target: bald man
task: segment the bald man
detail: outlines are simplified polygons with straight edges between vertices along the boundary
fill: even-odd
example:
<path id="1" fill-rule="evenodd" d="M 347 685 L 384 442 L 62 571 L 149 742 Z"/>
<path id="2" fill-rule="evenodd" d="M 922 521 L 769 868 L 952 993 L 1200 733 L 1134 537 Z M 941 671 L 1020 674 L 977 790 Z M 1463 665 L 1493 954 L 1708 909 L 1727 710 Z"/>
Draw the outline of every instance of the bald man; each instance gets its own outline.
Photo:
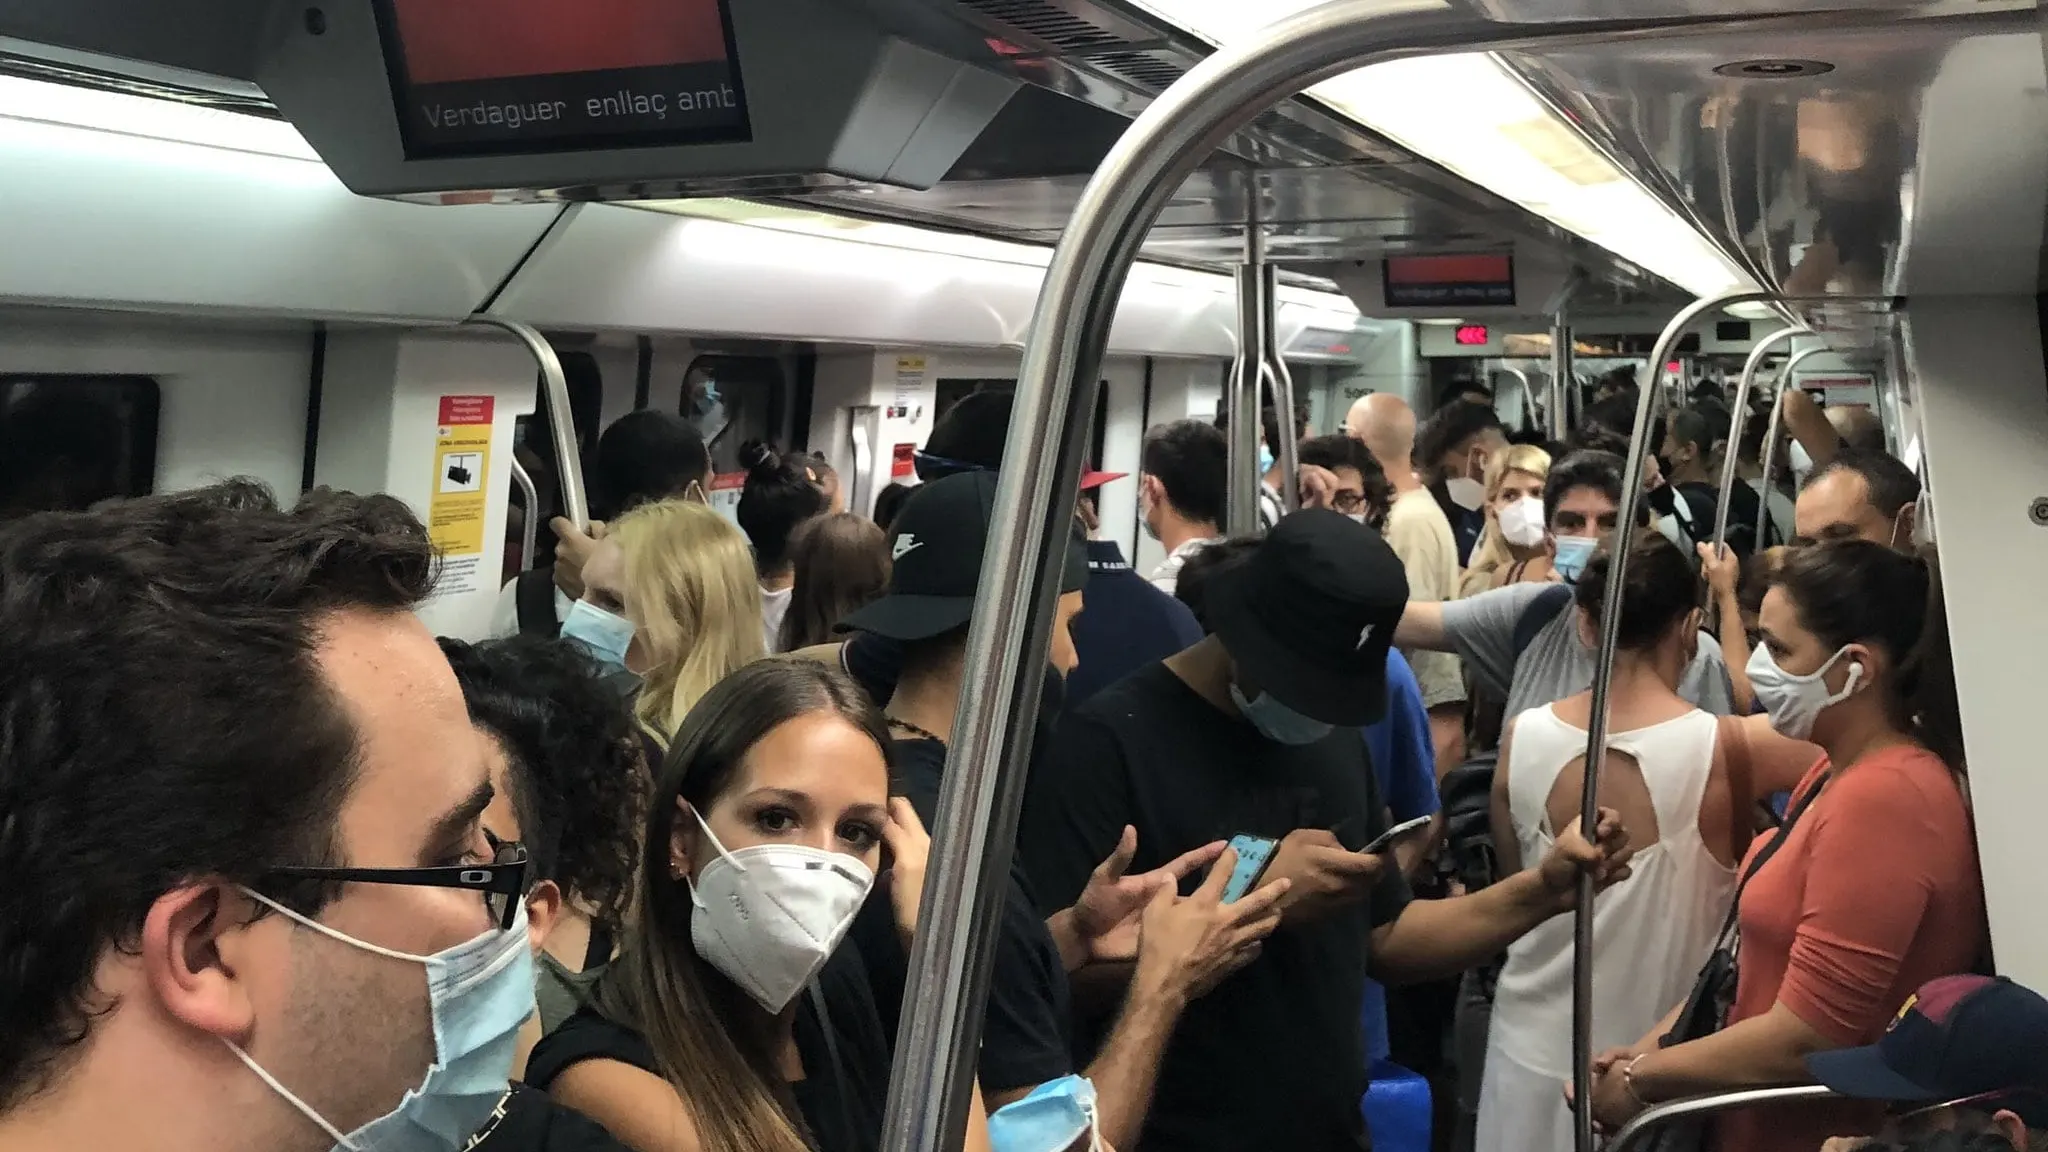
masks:
<path id="1" fill-rule="evenodd" d="M 1357 400 L 1346 417 L 1346 432 L 1364 445 L 1384 471 L 1396 494 L 1383 528 L 1386 541 L 1405 566 L 1412 601 L 1444 601 L 1456 597 L 1459 579 L 1456 541 L 1445 514 L 1415 472 L 1413 460 L 1417 423 L 1413 410 L 1398 395 L 1374 392 Z M 1463 733 L 1466 694 L 1459 659 L 1448 653 L 1404 650 L 1429 710 L 1439 775 L 1458 765 L 1464 758 Z"/>

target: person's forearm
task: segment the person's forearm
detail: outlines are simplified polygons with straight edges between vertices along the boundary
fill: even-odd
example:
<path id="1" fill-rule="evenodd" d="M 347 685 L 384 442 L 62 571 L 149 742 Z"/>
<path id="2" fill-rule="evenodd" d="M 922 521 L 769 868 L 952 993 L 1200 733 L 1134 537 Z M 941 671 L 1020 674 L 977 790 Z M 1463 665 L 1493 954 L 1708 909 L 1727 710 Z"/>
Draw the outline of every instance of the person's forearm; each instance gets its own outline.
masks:
<path id="1" fill-rule="evenodd" d="M 1371 959 L 1372 976 L 1384 983 L 1395 985 L 1447 977 L 1487 961 L 1538 924 L 1563 910 L 1564 903 L 1544 885 L 1538 872 L 1532 869 L 1519 872 L 1474 894 L 1442 900 L 1414 900 L 1374 942 Z"/>
<path id="2" fill-rule="evenodd" d="M 1642 1102 L 1652 1103 L 1742 1088 L 1811 1083 L 1805 1057 L 1835 1046 L 1780 1004 L 1769 1011 L 1698 1040 L 1648 1052 L 1635 1062 L 1629 1080 Z"/>
<path id="3" fill-rule="evenodd" d="M 1184 997 L 1167 991 L 1135 984 L 1123 1010 L 1104 1045 L 1085 1073 L 1097 1090 L 1098 1130 L 1104 1142 L 1119 1147 L 1134 1148 L 1150 1105 L 1163 1052 L 1185 1007 Z"/>
<path id="4" fill-rule="evenodd" d="M 1753 706 L 1753 691 L 1747 678 L 1746 667 L 1749 656 L 1747 635 L 1742 624 L 1740 605 L 1736 596 L 1731 592 L 1715 596 L 1719 628 L 1718 640 L 1723 653 L 1725 667 L 1730 679 L 1732 699 L 1738 714 L 1748 714 Z"/>
<path id="5" fill-rule="evenodd" d="M 1071 975 L 1088 964 L 1091 950 L 1075 922 L 1074 909 L 1070 907 L 1053 914 L 1044 921 L 1048 931 L 1059 952 L 1064 970 Z"/>
<path id="6" fill-rule="evenodd" d="M 1455 647 L 1444 625 L 1444 603 L 1439 601 L 1411 601 L 1396 625 L 1393 643 L 1400 648 L 1433 651 L 1454 651 Z"/>

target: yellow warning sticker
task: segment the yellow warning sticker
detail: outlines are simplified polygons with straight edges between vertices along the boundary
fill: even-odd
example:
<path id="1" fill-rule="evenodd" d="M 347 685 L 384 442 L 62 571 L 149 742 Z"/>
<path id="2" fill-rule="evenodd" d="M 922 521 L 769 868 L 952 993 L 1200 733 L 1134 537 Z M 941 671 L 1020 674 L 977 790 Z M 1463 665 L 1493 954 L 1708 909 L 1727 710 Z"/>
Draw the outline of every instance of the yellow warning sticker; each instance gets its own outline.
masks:
<path id="1" fill-rule="evenodd" d="M 479 567 L 484 550 L 486 518 L 486 490 L 493 426 L 494 396 L 442 396 L 440 404 L 428 522 L 430 538 L 444 561 L 437 594 L 481 588 Z"/>

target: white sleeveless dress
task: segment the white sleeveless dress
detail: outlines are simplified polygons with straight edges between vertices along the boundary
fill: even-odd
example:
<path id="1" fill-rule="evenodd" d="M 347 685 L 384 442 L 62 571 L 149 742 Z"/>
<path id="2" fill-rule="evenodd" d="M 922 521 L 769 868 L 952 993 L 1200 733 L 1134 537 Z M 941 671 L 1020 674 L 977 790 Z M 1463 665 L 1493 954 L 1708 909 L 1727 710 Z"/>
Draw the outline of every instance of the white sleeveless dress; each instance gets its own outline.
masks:
<path id="1" fill-rule="evenodd" d="M 1658 824 L 1659 840 L 1633 857 L 1633 875 L 1596 898 L 1594 922 L 1595 954 L 1592 1051 L 1634 1043 L 1689 992 L 1712 947 L 1735 891 L 1736 872 L 1713 858 L 1697 830 L 1702 797 L 1711 772 L 1718 723 L 1713 715 L 1697 710 L 1663 723 L 1608 736 L 1608 748 L 1634 757 L 1647 787 Z M 1477 1126 L 1476 1152 L 1559 1152 L 1573 1148 L 1572 1117 L 1561 1092 L 1572 1075 L 1574 917 L 1562 914 L 1541 924 L 1510 947 L 1493 1008 Z M 1587 733 L 1561 720 L 1549 706 L 1527 710 L 1513 720 L 1509 765 L 1509 806 L 1523 863 L 1534 864 L 1549 850 L 1555 835 L 1547 816 L 1547 802 L 1560 772 L 1585 754 Z"/>

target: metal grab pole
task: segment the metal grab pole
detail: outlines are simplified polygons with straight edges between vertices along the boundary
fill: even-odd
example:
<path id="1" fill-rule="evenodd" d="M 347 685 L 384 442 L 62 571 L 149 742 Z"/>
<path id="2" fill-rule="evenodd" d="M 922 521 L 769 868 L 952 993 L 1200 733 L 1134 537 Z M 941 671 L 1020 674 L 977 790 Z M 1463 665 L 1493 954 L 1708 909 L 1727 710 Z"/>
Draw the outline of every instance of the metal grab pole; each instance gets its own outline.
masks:
<path id="1" fill-rule="evenodd" d="M 1622 482 L 1623 488 L 1601 607 L 1600 640 L 1592 686 L 1581 801 L 1581 830 L 1591 840 L 1597 824 L 1599 781 L 1607 733 L 1609 696 L 1621 625 L 1621 606 L 1627 562 L 1642 497 L 1648 433 L 1664 366 L 1688 327 L 1701 316 L 1735 303 L 1772 298 L 1768 292 L 1743 292 L 1701 299 L 1679 312 L 1661 334 L 1641 388 Z M 1590 873 L 1579 877 L 1575 915 L 1573 1030 L 1574 1082 L 1581 1086 L 1591 1085 L 1592 980 L 1594 957 L 1594 882 Z M 1574 1125 L 1576 1152 L 1593 1152 L 1594 1136 L 1590 1090 L 1574 1093 Z"/>
<path id="2" fill-rule="evenodd" d="M 1800 326 L 1787 326 L 1765 337 L 1754 346 L 1745 363 L 1731 407 L 1733 418 L 1728 441 L 1725 446 L 1713 537 L 1717 557 L 1725 543 L 1733 488 L 1736 480 L 1741 431 L 1747 420 L 1747 403 L 1756 376 L 1770 347 L 1808 330 Z M 1763 537 L 1760 533 L 1752 538 L 1760 548 Z M 1758 498 L 1765 499 L 1761 491 Z"/>
<path id="3" fill-rule="evenodd" d="M 1553 317 L 1551 356 L 1552 383 L 1548 433 L 1551 440 L 1563 442 L 1569 434 L 1568 392 L 1575 391 L 1573 333 L 1566 314 L 1561 311 Z"/>
<path id="4" fill-rule="evenodd" d="M 1793 353 L 1780 371 L 1760 455 L 1761 470 L 1759 479 L 1760 501 L 1756 539 L 1760 542 L 1765 539 L 1765 531 L 1769 522 L 1769 498 L 1776 445 L 1781 424 L 1787 389 L 1792 386 L 1793 371 L 1801 361 L 1828 349 L 1823 345 Z"/>
<path id="5" fill-rule="evenodd" d="M 1501 371 L 1517 381 L 1522 395 L 1522 424 L 1524 428 L 1532 427 L 1537 409 L 1534 398 L 1534 392 L 1526 372 L 1519 367 L 1503 364 Z"/>
<path id="6" fill-rule="evenodd" d="M 1237 305 L 1239 322 L 1238 349 L 1224 397 L 1224 411 L 1228 437 L 1226 458 L 1227 480 L 1224 532 L 1235 537 L 1257 532 L 1261 480 L 1257 450 L 1261 433 L 1260 404 L 1265 366 L 1262 358 L 1261 307 L 1260 298 L 1262 279 L 1256 267 L 1247 263 L 1236 270 Z"/>
<path id="7" fill-rule="evenodd" d="M 1775 34 L 1842 25 L 1840 12 L 1791 12 L 1756 16 L 1604 19 L 1507 27 L 1435 0 L 1332 0 L 1214 52 L 1149 105 L 1096 168 L 1050 261 L 1025 349 L 986 553 L 967 650 L 962 697 L 937 814 L 917 940 L 913 948 L 881 1146 L 892 1152 L 939 1152 L 960 1146 L 992 950 L 996 908 L 1014 844 L 1015 817 L 1034 732 L 1044 659 L 1101 361 L 1122 288 L 1147 232 L 1186 178 L 1231 135 L 1282 100 L 1341 72 L 1393 59 L 1429 54 L 1610 43 L 1714 34 Z"/>
<path id="8" fill-rule="evenodd" d="M 1824 1087 L 1814 1085 L 1788 1087 L 1749 1089 L 1671 1101 L 1649 1107 L 1621 1128 L 1605 1146 L 1602 1152 L 1626 1152 L 1637 1140 L 1663 1123 L 1671 1120 L 1707 1115 L 1739 1108 L 1773 1104 L 1802 1102 L 1835 1098 L 1837 1094 Z"/>
<path id="9" fill-rule="evenodd" d="M 559 358 L 550 344 L 536 329 L 522 322 L 481 314 L 469 316 L 464 323 L 494 327 L 517 337 L 538 362 L 554 447 L 564 515 L 580 531 L 588 531 L 590 522 L 578 447 L 565 377 Z"/>
<path id="10" fill-rule="evenodd" d="M 1263 304 L 1264 362 L 1269 373 L 1280 443 L 1272 446 L 1281 474 L 1280 492 L 1283 514 L 1299 510 L 1299 430 L 1295 418 L 1295 395 L 1294 382 L 1278 346 L 1276 318 L 1277 306 L 1277 267 L 1264 260 L 1263 238 L 1260 245 Z"/>
<path id="11" fill-rule="evenodd" d="M 514 456 L 510 460 L 512 476 L 524 499 L 524 510 L 522 530 L 521 572 L 533 569 L 538 535 L 538 519 L 540 510 L 536 486 L 522 463 Z"/>

